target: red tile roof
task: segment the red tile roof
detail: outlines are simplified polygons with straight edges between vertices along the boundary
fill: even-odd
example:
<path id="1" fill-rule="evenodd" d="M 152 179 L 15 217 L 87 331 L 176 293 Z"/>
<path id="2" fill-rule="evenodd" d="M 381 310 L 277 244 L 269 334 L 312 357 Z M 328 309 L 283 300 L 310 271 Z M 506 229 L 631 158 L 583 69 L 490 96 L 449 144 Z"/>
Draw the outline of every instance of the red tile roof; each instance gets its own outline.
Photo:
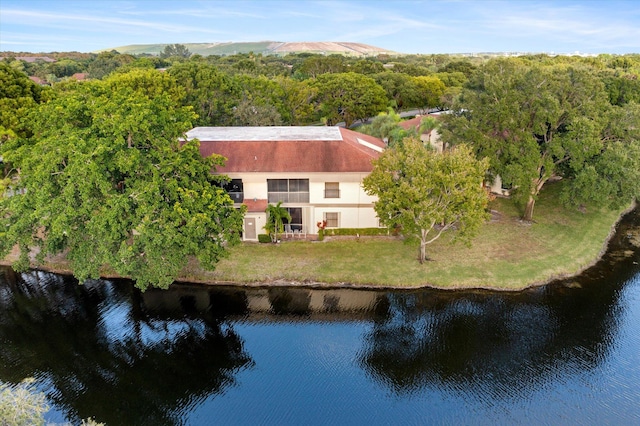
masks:
<path id="1" fill-rule="evenodd" d="M 267 208 L 268 204 L 268 200 L 266 199 L 258 199 L 254 201 L 253 199 L 244 199 L 242 203 L 243 204 L 247 206 L 247 211 L 250 212 L 265 212 Z"/>
<path id="2" fill-rule="evenodd" d="M 48 82 L 36 76 L 29 76 L 28 78 L 35 83 L 39 85 L 48 85 Z"/>
<path id="3" fill-rule="evenodd" d="M 56 60 L 52 58 L 45 56 L 19 56 L 14 59 L 24 61 L 30 63 L 39 62 L 37 61 L 45 62 L 49 63 L 56 62 Z"/>
<path id="4" fill-rule="evenodd" d="M 423 119 L 427 117 L 433 117 L 437 119 L 441 118 L 440 117 L 439 115 L 429 114 L 425 115 L 419 115 L 413 118 L 408 120 L 402 121 L 398 123 L 403 129 L 408 130 L 412 128 L 419 130 L 419 128 L 421 124 Z M 431 132 L 427 132 L 427 134 L 429 133 Z"/>
<path id="5" fill-rule="evenodd" d="M 200 139 L 200 151 L 203 156 L 208 156 L 214 153 L 222 155 L 228 159 L 225 166 L 217 169 L 219 173 L 245 172 L 368 172 L 372 170 L 372 160 L 378 157 L 386 145 L 382 140 L 344 128 L 310 127 L 271 127 L 221 128 L 197 128 L 187 133 L 189 139 L 196 138 Z"/>

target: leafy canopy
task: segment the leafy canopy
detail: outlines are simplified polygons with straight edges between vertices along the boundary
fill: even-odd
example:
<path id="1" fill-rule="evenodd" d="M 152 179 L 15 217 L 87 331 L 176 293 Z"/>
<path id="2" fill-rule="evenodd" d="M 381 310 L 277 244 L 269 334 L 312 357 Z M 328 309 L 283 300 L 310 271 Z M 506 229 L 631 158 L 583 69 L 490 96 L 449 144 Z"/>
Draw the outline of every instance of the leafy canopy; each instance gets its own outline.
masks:
<path id="1" fill-rule="evenodd" d="M 406 237 L 418 239 L 420 243 L 419 260 L 422 264 L 426 258 L 426 246 L 436 240 L 446 231 L 455 229 L 457 238 L 467 242 L 473 237 L 486 218 L 487 195 L 481 185 L 488 166 L 488 160 L 477 161 L 468 147 L 460 146 L 450 151 L 439 153 L 427 148 L 418 139 L 410 138 L 387 149 L 383 153 L 374 163 L 374 170 L 363 181 L 363 186 L 368 195 L 375 195 L 379 198 L 374 207 L 377 214 L 383 224 L 390 227 L 399 227 Z"/>
<path id="2" fill-rule="evenodd" d="M 633 166 L 638 163 L 638 124 L 640 120 L 640 110 L 632 103 L 619 107 L 610 105 L 603 83 L 594 70 L 585 66 L 532 64 L 520 59 L 502 59 L 489 62 L 473 75 L 454 108 L 459 113 L 447 115 L 442 136 L 446 142 L 471 144 L 478 156 L 491 158 L 491 172 L 501 176 L 503 182 L 514 187 L 513 194 L 525 207 L 523 216 L 524 220 L 531 220 L 536 199 L 543 185 L 550 179 L 560 177 L 571 179 L 564 198 L 575 203 L 594 199 L 613 206 L 628 202 L 640 193 L 640 181 L 636 178 L 639 170 Z M 586 182 L 600 183 L 592 186 Z M 618 162 L 624 157 L 625 163 Z"/>
<path id="3" fill-rule="evenodd" d="M 169 58 L 173 57 L 188 58 L 191 56 L 191 53 L 187 47 L 181 44 L 171 44 L 165 46 L 164 50 L 160 54 L 160 58 Z"/>
<path id="4" fill-rule="evenodd" d="M 32 82 L 25 74 L 12 68 L 4 62 L 0 62 L 0 143 L 10 135 L 26 136 L 30 134 L 28 123 L 25 122 L 25 118 L 28 111 L 46 98 L 46 93 L 42 93 L 46 90 Z"/>
<path id="5" fill-rule="evenodd" d="M 224 163 L 222 157 L 202 158 L 197 141 L 178 142 L 195 117 L 190 108 L 179 105 L 183 93 L 171 76 L 154 71 L 139 70 L 124 74 L 116 74 L 102 81 L 70 86 L 56 94 L 55 99 L 37 108 L 32 115 L 35 136 L 22 144 L 5 143 L 1 153 L 21 171 L 15 190 L 17 195 L 0 200 L 0 227 L 6 231 L 0 242 L 0 255 L 4 256 L 17 244 L 20 249 L 20 261 L 14 266 L 21 270 L 30 266 L 30 252 L 41 263 L 46 255 L 65 254 L 78 280 L 97 278 L 105 266 L 120 275 L 131 277 L 142 290 L 151 285 L 166 288 L 186 266 L 189 258 L 195 256 L 204 268 L 213 268 L 218 260 L 226 254 L 226 246 L 239 240 L 243 212 L 233 209 L 233 202 L 221 187 L 224 178 L 210 174 L 213 168 Z"/>
<path id="6" fill-rule="evenodd" d="M 412 136 L 417 137 L 417 133 L 415 129 L 410 129 L 406 130 L 399 124 L 401 121 L 401 116 L 394 111 L 393 108 L 389 108 L 387 113 L 380 113 L 372 119 L 370 124 L 365 124 L 359 127 L 358 126 L 358 131 L 382 139 L 390 146 L 401 141 L 405 138 Z"/>
<path id="7" fill-rule="evenodd" d="M 372 78 L 352 72 L 347 73 L 325 74 L 318 76 L 312 86 L 318 90 L 317 100 L 319 100 L 321 113 L 328 125 L 334 125 L 343 120 L 346 127 L 350 127 L 356 120 L 362 120 L 375 115 L 386 109 L 387 101 L 384 89 Z"/>

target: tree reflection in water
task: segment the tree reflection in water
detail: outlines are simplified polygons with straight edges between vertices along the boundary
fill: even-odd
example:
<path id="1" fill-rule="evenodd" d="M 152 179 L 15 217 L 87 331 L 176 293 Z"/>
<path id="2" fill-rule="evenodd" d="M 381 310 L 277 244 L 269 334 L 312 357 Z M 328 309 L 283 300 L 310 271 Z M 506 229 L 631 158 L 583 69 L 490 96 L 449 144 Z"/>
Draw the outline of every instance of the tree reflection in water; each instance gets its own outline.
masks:
<path id="1" fill-rule="evenodd" d="M 621 315 L 620 294 L 625 282 L 636 274 L 638 253 L 629 258 L 631 248 L 619 238 L 611 243 L 615 246 L 600 263 L 581 276 L 579 284 L 569 280 L 515 294 L 499 294 L 487 292 L 466 292 L 455 293 L 424 291 L 401 294 L 390 293 L 386 312 L 378 315 L 371 331 L 364 337 L 364 347 L 359 359 L 360 365 L 374 380 L 383 384 L 400 396 L 432 389 L 449 389 L 485 402 L 522 397 L 544 388 L 545 384 L 571 373 L 590 371 L 601 365 L 614 345 Z M 620 260 L 619 252 L 626 252 L 627 259 Z"/>
<path id="2" fill-rule="evenodd" d="M 74 423 L 91 416 L 109 425 L 244 423 L 264 422 L 266 417 L 284 423 L 307 424 L 310 416 L 318 423 L 339 424 L 348 419 L 386 423 L 415 423 L 428 411 L 436 423 L 464 423 L 480 414 L 487 422 L 506 423 L 533 414 L 540 423 L 557 421 L 558 415 L 573 423 L 637 424 L 637 328 L 630 327 L 638 298 L 640 251 L 628 245 L 627 231 L 619 229 L 608 256 L 576 281 L 563 282 L 514 294 L 433 291 L 393 292 L 341 289 L 211 287 L 185 284 L 140 293 L 126 281 L 97 281 L 78 286 L 75 280 L 38 272 L 21 275 L 0 268 L 0 381 L 15 382 L 33 375 L 59 414 Z M 640 230 L 640 213 L 630 224 Z"/>
<path id="3" fill-rule="evenodd" d="M 252 359 L 244 352 L 242 340 L 229 325 L 216 316 L 200 312 L 189 315 L 189 299 L 184 300 L 184 309 L 172 317 L 160 317 L 146 307 L 142 295 L 127 282 L 88 282 L 80 286 L 72 279 L 50 274 L 35 272 L 18 276 L 8 269 L 3 269 L 5 284 L 0 274 L 0 358 L 0 380 L 16 382 L 32 376 L 50 385 L 46 392 L 51 402 L 75 424 L 84 418 L 93 417 L 110 425 L 141 424 L 181 424 L 181 416 L 202 399 L 223 393 L 234 381 L 239 370 L 252 367 Z"/>

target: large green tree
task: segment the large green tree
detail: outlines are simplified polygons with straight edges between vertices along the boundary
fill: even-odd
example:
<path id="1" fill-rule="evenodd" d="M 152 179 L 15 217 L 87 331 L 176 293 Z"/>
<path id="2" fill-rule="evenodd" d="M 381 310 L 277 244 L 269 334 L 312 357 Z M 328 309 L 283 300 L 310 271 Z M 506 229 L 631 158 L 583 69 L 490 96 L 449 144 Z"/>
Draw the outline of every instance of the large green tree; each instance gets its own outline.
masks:
<path id="1" fill-rule="evenodd" d="M 398 110 L 419 106 L 416 104 L 411 103 L 417 100 L 415 95 L 418 89 L 416 85 L 415 78 L 403 73 L 387 71 L 370 76 L 385 90 L 388 99 L 391 100 L 395 109 Z"/>
<path id="2" fill-rule="evenodd" d="M 482 182 L 488 166 L 487 160 L 477 161 L 469 147 L 461 146 L 441 154 L 424 147 L 421 141 L 415 138 L 409 138 L 391 148 L 386 149 L 378 159 L 374 161 L 374 170 L 363 181 L 363 187 L 368 194 L 378 196 L 374 208 L 381 222 L 390 227 L 399 227 L 404 236 L 419 240 L 419 260 L 422 264 L 426 258 L 426 246 L 439 238 L 445 231 L 456 230 L 456 238 L 469 241 L 486 219 L 487 194 L 482 187 Z"/>
<path id="3" fill-rule="evenodd" d="M 234 102 L 240 97 L 240 90 L 233 78 L 219 70 L 215 66 L 202 62 L 191 61 L 173 65 L 167 72 L 186 89 L 185 103 L 192 106 L 198 117 L 195 124 L 206 126 L 224 126 L 233 124 L 233 112 Z"/>
<path id="4" fill-rule="evenodd" d="M 637 173 L 637 168 L 619 169 L 619 161 L 622 154 L 630 156 L 626 164 L 637 164 L 638 125 L 640 117 L 634 105 L 625 105 L 624 110 L 610 104 L 603 84 L 593 69 L 584 66 L 564 65 L 541 65 L 513 59 L 502 59 L 489 62 L 473 75 L 454 108 L 457 113 L 449 115 L 445 121 L 443 133 L 446 142 L 471 144 L 479 156 L 490 158 L 492 172 L 501 176 L 503 182 L 514 187 L 513 195 L 524 206 L 523 219 L 532 221 L 535 202 L 542 187 L 551 179 L 561 177 L 570 178 L 567 193 L 574 202 L 590 199 L 606 200 L 607 204 L 616 205 L 629 202 L 640 193 L 640 181 L 629 182 Z M 615 177 L 615 181 L 599 185 L 600 194 L 584 182 Z M 613 168 L 618 169 L 616 173 L 605 172 Z"/>
<path id="5" fill-rule="evenodd" d="M 441 99 L 445 92 L 446 86 L 438 77 L 430 76 L 419 76 L 413 78 L 416 89 L 412 96 L 408 99 L 408 103 L 420 109 L 423 114 L 427 113 L 431 109 L 439 106 L 442 104 Z"/>
<path id="6" fill-rule="evenodd" d="M 0 149 L 13 138 L 15 144 L 18 138 L 23 138 L 31 135 L 31 123 L 27 118 L 30 111 L 46 99 L 49 90 L 35 84 L 22 72 L 13 68 L 3 60 L 0 64 Z M 7 187 L 15 175 L 15 169 L 8 159 L 3 157 L 0 152 L 0 199 L 4 196 Z"/>
<path id="7" fill-rule="evenodd" d="M 283 111 L 282 117 L 283 121 L 292 125 L 303 125 L 312 123 L 313 119 L 318 107 L 313 101 L 317 94 L 317 89 L 308 84 L 310 80 L 299 81 L 288 77 L 277 76 L 274 81 L 279 84 L 281 90 L 282 96 L 281 100 Z"/>
<path id="8" fill-rule="evenodd" d="M 345 69 L 345 58 L 341 55 L 334 54 L 329 56 L 319 55 L 314 55 L 306 58 L 297 70 L 300 73 L 306 77 L 315 78 L 323 74 L 330 73 L 342 73 Z"/>
<path id="9" fill-rule="evenodd" d="M 640 103 L 640 79 L 638 75 L 632 74 L 624 74 L 622 75 L 608 75 L 603 78 L 609 94 L 610 101 L 613 105 L 622 106 L 630 102 Z"/>
<path id="10" fill-rule="evenodd" d="M 117 69 L 127 64 L 134 62 L 136 60 L 133 56 L 126 54 L 121 54 L 114 50 L 111 51 L 99 53 L 95 59 L 88 65 L 87 70 L 90 78 L 95 79 L 102 79 Z"/>
<path id="11" fill-rule="evenodd" d="M 165 46 L 164 50 L 160 53 L 160 57 L 163 58 L 179 57 L 180 58 L 189 58 L 191 55 L 191 53 L 187 47 L 181 44 L 171 44 Z"/>
<path id="12" fill-rule="evenodd" d="M 194 115 L 190 107 L 179 106 L 183 91 L 168 74 L 139 70 L 124 74 L 116 74 L 104 80 L 68 86 L 51 101 L 38 107 L 32 115 L 34 136 L 22 144 L 5 143 L 1 153 L 22 171 L 15 187 L 16 195 L 0 200 L 0 256 L 4 256 L 17 244 L 21 257 L 14 267 L 25 270 L 33 262 L 42 262 L 46 255 L 65 254 L 77 279 L 98 278 L 105 269 L 133 278 L 141 290 L 150 285 L 166 288 L 186 266 L 190 258 L 197 258 L 203 268 L 212 269 L 225 254 L 228 244 L 239 241 L 243 212 L 234 209 L 232 200 L 221 187 L 224 179 L 210 172 L 224 161 L 219 155 L 204 159 L 200 154 L 197 141 L 180 143 L 184 132 L 190 128 Z"/>
<path id="13" fill-rule="evenodd" d="M 385 110 L 388 102 L 384 89 L 371 78 L 360 74 L 351 73 L 321 74 L 312 85 L 318 90 L 318 99 L 320 103 L 321 113 L 328 125 L 334 125 L 343 120 L 346 127 L 350 127 L 356 120 L 363 120 Z"/>
<path id="14" fill-rule="evenodd" d="M 235 101 L 235 105 L 233 111 L 234 125 L 243 126 L 265 126 L 278 125 L 282 124 L 282 113 L 286 112 L 282 102 L 284 95 L 282 87 L 273 80 L 263 76 L 238 75 L 233 77 L 237 87 L 241 88 L 239 97 Z"/>
<path id="15" fill-rule="evenodd" d="M 0 132 L 6 132 L 11 131 L 20 136 L 26 136 L 30 134 L 29 125 L 25 118 L 29 111 L 46 98 L 46 94 L 42 92 L 44 89 L 33 82 L 22 72 L 13 68 L 8 64 L 4 62 L 0 62 Z"/>

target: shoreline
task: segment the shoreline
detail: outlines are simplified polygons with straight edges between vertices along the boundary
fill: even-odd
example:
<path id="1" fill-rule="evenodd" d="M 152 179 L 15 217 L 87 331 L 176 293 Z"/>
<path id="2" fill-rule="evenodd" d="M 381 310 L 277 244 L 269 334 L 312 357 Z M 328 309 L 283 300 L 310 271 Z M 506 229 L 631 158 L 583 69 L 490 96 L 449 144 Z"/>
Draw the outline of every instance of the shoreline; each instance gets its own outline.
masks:
<path id="1" fill-rule="evenodd" d="M 318 280 L 295 280 L 280 278 L 242 282 L 216 279 L 201 279 L 189 274 L 184 274 L 175 280 L 174 284 L 191 284 L 211 286 L 229 286 L 251 288 L 293 287 L 315 289 L 352 289 L 392 291 L 413 291 L 423 289 L 429 289 L 449 291 L 478 291 L 501 292 L 520 292 L 535 288 L 569 280 L 577 277 L 600 262 L 611 249 L 610 244 L 619 231 L 619 225 L 627 216 L 640 207 L 636 201 L 633 204 L 619 214 L 618 218 L 610 226 L 609 233 L 603 242 L 600 251 L 595 259 L 572 273 L 562 273 L 554 275 L 543 281 L 539 280 L 520 287 L 507 288 L 497 286 L 475 285 L 446 286 L 427 282 L 416 284 L 397 285 L 339 281 L 335 282 L 325 282 Z M 66 261 L 62 255 L 47 258 L 44 265 L 33 265 L 32 269 L 69 276 L 73 275 L 72 269 L 64 266 Z M 0 265 L 11 267 L 15 252 L 0 261 Z M 130 279 L 116 274 L 103 273 L 100 278 L 105 279 Z M 635 247 L 640 248 L 639 241 Z M 206 271 L 199 271 L 206 275 Z"/>

